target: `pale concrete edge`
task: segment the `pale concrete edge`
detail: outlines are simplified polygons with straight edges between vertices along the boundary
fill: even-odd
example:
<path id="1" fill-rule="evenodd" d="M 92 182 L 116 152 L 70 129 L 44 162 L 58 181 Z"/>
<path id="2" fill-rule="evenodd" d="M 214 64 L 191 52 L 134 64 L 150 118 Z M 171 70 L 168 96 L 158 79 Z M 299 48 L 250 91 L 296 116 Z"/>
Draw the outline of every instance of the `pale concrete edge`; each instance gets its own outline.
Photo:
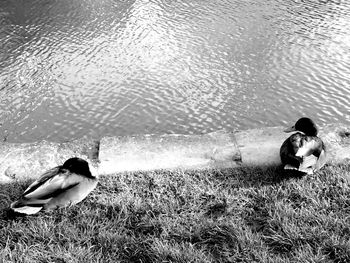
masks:
<path id="1" fill-rule="evenodd" d="M 280 127 L 266 127 L 268 128 L 246 130 L 244 131 L 221 131 L 221 135 L 225 133 L 230 137 L 234 154 L 227 162 L 227 155 L 224 162 L 220 160 L 218 161 L 214 160 L 220 153 L 215 152 L 215 154 L 209 156 L 210 161 L 203 165 L 195 166 L 171 167 L 164 169 L 149 169 L 151 168 L 128 171 L 110 171 L 107 173 L 100 173 L 99 168 L 101 161 L 100 157 L 101 153 L 100 145 L 104 137 L 100 140 L 84 139 L 80 139 L 61 144 L 50 142 L 46 145 L 42 142 L 18 144 L 4 142 L 0 145 L 1 149 L 13 149 L 10 147 L 15 147 L 24 148 L 31 145 L 36 145 L 36 147 L 43 145 L 52 147 L 55 151 L 55 162 L 61 164 L 63 158 L 77 156 L 87 159 L 92 166 L 96 174 L 105 176 L 114 174 L 123 173 L 154 171 L 173 171 L 180 170 L 184 171 L 222 169 L 229 169 L 237 167 L 269 167 L 279 165 L 279 158 L 276 154 L 285 136 L 278 133 Z M 334 164 L 350 162 L 350 127 L 342 124 L 330 124 L 320 128 L 320 137 L 324 140 L 328 150 L 330 153 L 328 162 Z M 0 162 L 0 183 L 4 183 L 24 178 L 8 178 L 3 168 L 1 167 L 4 162 Z M 269 150 L 273 149 L 265 159 L 263 154 L 260 153 L 261 149 Z M 52 165 L 52 162 L 47 164 L 42 165 L 41 160 L 37 160 L 40 164 L 41 169 L 47 165 Z M 10 154 L 9 152 L 3 152 L 1 158 Z M 13 164 L 18 166 L 18 159 L 16 159 Z M 148 138 L 153 135 L 143 135 Z M 167 134 L 159 136 L 166 138 Z M 129 137 L 114 137 L 124 139 Z M 279 138 L 275 141 L 269 138 Z M 37 177 L 32 174 L 28 177 Z M 169 136 L 175 137 L 178 135 L 170 135 Z M 53 167 L 47 167 L 48 170 Z"/>

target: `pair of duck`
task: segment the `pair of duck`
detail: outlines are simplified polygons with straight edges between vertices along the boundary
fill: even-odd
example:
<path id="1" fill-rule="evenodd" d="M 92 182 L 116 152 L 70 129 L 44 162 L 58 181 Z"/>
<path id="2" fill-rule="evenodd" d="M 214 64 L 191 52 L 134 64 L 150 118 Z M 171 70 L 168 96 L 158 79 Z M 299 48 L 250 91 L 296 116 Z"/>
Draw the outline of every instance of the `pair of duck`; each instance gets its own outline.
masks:
<path id="1" fill-rule="evenodd" d="M 96 186 L 98 182 L 97 178 L 91 174 L 88 163 L 84 160 L 80 158 L 75 157 L 69 159 L 61 166 L 56 167 L 46 172 L 37 180 L 32 183 L 25 191 L 19 200 L 11 204 L 11 208 L 17 212 L 27 214 L 34 214 L 43 209 L 49 210 L 78 203 L 84 199 Z M 286 130 L 286 132 L 298 131 L 283 142 L 280 151 L 280 157 L 285 169 L 291 169 L 310 174 L 319 169 L 326 163 L 326 157 L 324 145 L 321 139 L 317 137 L 318 131 L 314 122 L 308 118 L 300 118 L 294 126 Z"/>

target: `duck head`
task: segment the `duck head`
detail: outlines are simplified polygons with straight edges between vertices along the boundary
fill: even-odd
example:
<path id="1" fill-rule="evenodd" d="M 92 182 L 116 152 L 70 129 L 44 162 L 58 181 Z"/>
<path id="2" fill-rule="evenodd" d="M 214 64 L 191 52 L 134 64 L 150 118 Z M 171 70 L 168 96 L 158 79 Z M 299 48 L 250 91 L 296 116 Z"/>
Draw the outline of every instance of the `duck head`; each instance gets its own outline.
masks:
<path id="1" fill-rule="evenodd" d="M 77 157 L 73 157 L 64 162 L 64 163 L 62 166 L 62 168 L 67 170 L 73 173 L 79 174 L 89 178 L 94 178 L 91 173 L 90 171 L 88 162 L 82 159 Z"/>
<path id="2" fill-rule="evenodd" d="M 318 130 L 315 123 L 309 118 L 303 117 L 304 118 L 300 118 L 295 124 L 295 125 L 285 130 L 284 131 L 284 132 L 288 132 L 299 131 L 304 133 L 305 135 L 310 136 L 317 136 Z"/>

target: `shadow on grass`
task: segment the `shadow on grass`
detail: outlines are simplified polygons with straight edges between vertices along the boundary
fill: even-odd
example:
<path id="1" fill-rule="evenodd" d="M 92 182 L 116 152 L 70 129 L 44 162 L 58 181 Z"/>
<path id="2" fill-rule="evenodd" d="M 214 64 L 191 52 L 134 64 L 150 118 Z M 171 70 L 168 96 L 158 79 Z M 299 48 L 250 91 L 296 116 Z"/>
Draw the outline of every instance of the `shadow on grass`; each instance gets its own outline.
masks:
<path id="1" fill-rule="evenodd" d="M 248 211 L 244 218 L 247 225 L 251 228 L 253 232 L 258 233 L 262 236 L 262 238 L 265 243 L 273 253 L 282 254 L 291 253 L 297 248 L 299 244 L 285 231 L 281 221 L 273 217 L 275 210 L 273 198 L 267 198 L 259 196 L 256 196 L 251 199 L 251 202 L 248 207 Z"/>
<path id="2" fill-rule="evenodd" d="M 87 199 L 74 207 L 61 209 L 51 212 L 43 212 L 30 216 L 14 216 L 8 208 L 10 204 L 18 198 L 30 182 L 0 185 L 1 200 L 0 215 L 0 236 L 6 237 L 0 241 L 0 248 L 7 252 L 7 258 L 21 260 L 21 255 L 26 255 L 28 263 L 31 259 L 27 248 L 35 249 L 36 260 L 43 262 L 53 260 L 54 256 L 65 262 L 69 261 L 84 262 L 92 261 L 111 262 L 255 262 L 266 256 L 265 252 L 283 257 L 291 258 L 305 247 L 309 248 L 315 256 L 318 252 L 333 262 L 349 262 L 349 248 L 345 242 L 335 243 L 330 236 L 335 232 L 330 228 L 323 228 L 324 232 L 329 231 L 328 237 L 323 234 L 306 235 L 297 233 L 283 222 L 285 215 L 279 211 L 276 202 L 287 202 L 293 210 L 313 205 L 307 194 L 299 189 L 298 180 L 292 181 L 290 185 L 281 182 L 295 178 L 300 178 L 299 174 L 286 175 L 280 167 L 242 167 L 235 169 L 228 169 L 217 171 L 197 171 L 182 173 L 161 172 L 130 174 L 116 177 L 101 178 L 101 182 L 95 191 L 90 194 Z M 320 189 L 316 194 L 328 200 L 338 198 L 339 205 L 336 200 L 332 201 L 332 209 L 342 210 L 348 201 L 341 198 L 349 192 L 341 189 L 336 176 L 326 181 L 328 175 L 324 173 L 321 184 L 331 183 L 326 189 Z M 239 196 L 243 201 L 232 198 L 231 188 L 239 189 Z M 306 223 L 301 221 L 294 225 Z"/>
<path id="3" fill-rule="evenodd" d="M 214 223 L 199 224 L 196 229 L 186 228 L 181 239 L 173 238 L 169 232 L 164 232 L 165 227 L 169 231 L 168 220 L 174 219 L 174 215 L 164 209 L 162 213 L 157 209 L 148 206 L 146 201 L 143 206 L 132 203 L 117 203 L 104 204 L 95 201 L 100 197 L 93 194 L 75 207 L 59 209 L 51 212 L 40 212 L 34 215 L 26 216 L 18 214 L 13 217 L 7 206 L 17 198 L 13 187 L 21 193 L 27 185 L 15 184 L 0 187 L 3 193 L 11 197 L 6 203 L 6 207 L 1 207 L 0 228 L 0 235 L 5 237 L 0 243 L 0 248 L 7 252 L 7 259 L 11 258 L 20 261 L 21 257 L 28 254 L 27 247 L 31 247 L 31 251 L 36 255 L 36 260 L 41 261 L 59 260 L 63 262 L 67 261 L 68 254 L 70 258 L 78 257 L 74 253 L 75 246 L 84 251 L 85 257 L 90 257 L 105 262 L 155 262 L 248 262 L 249 255 L 240 243 L 236 230 L 230 224 Z M 207 213 L 211 215 L 221 214 L 226 211 L 227 204 L 224 199 L 221 203 L 209 206 Z M 186 222 L 190 225 L 192 220 L 198 220 L 198 215 L 193 215 L 194 219 L 189 216 Z M 57 251 L 48 248 L 48 241 Z M 30 254 L 24 258 L 31 262 Z M 77 262 L 87 262 L 80 260 L 75 258 Z M 193 212 L 188 210 L 189 215 Z M 165 208 L 168 204 L 163 204 Z"/>
<path id="4" fill-rule="evenodd" d="M 243 246 L 240 239 L 238 238 L 238 234 L 236 229 L 230 225 L 226 224 L 217 224 L 213 223 L 198 227 L 191 236 L 190 241 L 194 246 L 200 249 L 203 249 L 210 254 L 214 258 L 220 262 L 248 262 L 253 260 L 252 254 L 250 253 L 249 249 Z"/>
<path id="5" fill-rule="evenodd" d="M 311 255 L 321 255 L 330 262 L 350 262 L 350 247 L 348 242 L 343 233 L 348 231 L 348 217 L 344 210 L 344 204 L 349 203 L 349 187 L 342 176 L 346 176 L 349 166 L 344 166 L 340 165 L 336 167 L 331 166 L 310 178 L 302 187 L 297 183 L 293 183 L 289 184 L 284 187 L 274 187 L 270 188 L 266 191 L 253 191 L 242 215 L 246 225 L 249 226 L 253 233 L 257 234 L 266 245 L 272 253 L 285 257 L 291 258 L 305 249 Z"/>
<path id="6" fill-rule="evenodd" d="M 331 260 L 336 263 L 346 263 L 350 262 L 350 250 L 349 246 L 342 244 L 327 244 L 322 248 L 322 252 Z"/>
<path id="7" fill-rule="evenodd" d="M 22 194 L 26 188 L 30 185 L 31 181 L 27 180 L 20 182 L 16 182 L 5 184 L 0 184 L 0 220 L 13 220 L 17 218 L 23 218 L 25 215 L 13 212 L 10 208 L 11 203 L 18 199 Z"/>
<path id="8" fill-rule="evenodd" d="M 263 186 L 274 185 L 278 184 L 285 180 L 302 178 L 305 174 L 292 171 L 284 171 L 281 166 L 267 166 L 265 167 L 240 167 L 231 169 L 196 171 L 188 171 L 187 173 L 202 179 L 204 177 L 213 178 L 217 181 L 223 181 L 224 187 L 243 188 L 253 187 L 258 188 Z M 12 220 L 18 218 L 23 218 L 23 215 L 13 212 L 8 208 L 12 202 L 18 199 L 31 182 L 30 180 L 19 182 L 15 182 L 7 184 L 0 184 L 0 219 Z M 218 217 L 224 215 L 227 211 L 227 206 L 226 199 L 217 200 L 215 196 L 205 198 L 214 199 L 207 201 L 205 215 L 212 217 Z M 114 182 L 109 185 L 99 185 L 100 191 L 105 191 L 107 194 L 112 191 L 116 192 L 120 192 L 119 186 Z M 119 212 L 118 208 L 108 208 L 105 217 L 109 219 L 113 218 Z M 177 189 L 173 186 L 169 186 L 170 190 L 178 197 L 180 203 L 185 204 L 186 202 L 183 196 L 177 194 Z M 130 226 L 138 222 L 140 215 L 133 213 L 133 216 L 129 220 Z M 149 180 L 147 187 L 151 191 L 152 185 L 154 188 L 153 178 L 147 175 L 149 173 L 145 172 L 141 175 L 146 175 Z M 147 225 L 139 231 L 151 232 L 160 230 L 155 230 L 150 227 L 147 231 Z"/>
<path id="9" fill-rule="evenodd" d="M 293 179 L 300 179 L 304 177 L 305 173 L 300 172 L 291 170 L 284 170 L 282 166 L 255 166 L 251 167 L 243 166 L 242 167 L 232 168 L 217 170 L 210 170 L 195 172 L 187 172 L 190 174 L 201 174 L 201 176 L 214 177 L 221 180 L 226 182 L 234 188 L 251 188 L 249 187 L 259 188 L 265 186 L 274 185 Z"/>

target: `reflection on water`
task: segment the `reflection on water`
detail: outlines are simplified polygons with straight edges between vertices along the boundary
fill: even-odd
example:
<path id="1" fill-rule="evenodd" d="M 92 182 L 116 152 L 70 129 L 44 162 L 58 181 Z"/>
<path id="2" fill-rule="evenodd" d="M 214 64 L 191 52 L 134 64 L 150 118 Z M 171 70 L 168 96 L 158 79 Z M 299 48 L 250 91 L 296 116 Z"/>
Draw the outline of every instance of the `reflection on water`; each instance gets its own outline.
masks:
<path id="1" fill-rule="evenodd" d="M 245 1 L 211 0 L 200 1 L 120 0 L 91 0 L 63 1 L 43 0 L 32 1 L 18 0 L 5 0 L 0 2 L 0 135 L 7 140 L 19 142 L 45 139 L 59 141 L 88 136 L 97 138 L 106 135 L 122 135 L 156 133 L 204 133 L 220 129 L 242 129 L 289 124 L 302 115 L 311 116 L 317 123 L 340 122 L 350 124 L 350 2 L 274 0 L 261 1 L 249 0 Z"/>

